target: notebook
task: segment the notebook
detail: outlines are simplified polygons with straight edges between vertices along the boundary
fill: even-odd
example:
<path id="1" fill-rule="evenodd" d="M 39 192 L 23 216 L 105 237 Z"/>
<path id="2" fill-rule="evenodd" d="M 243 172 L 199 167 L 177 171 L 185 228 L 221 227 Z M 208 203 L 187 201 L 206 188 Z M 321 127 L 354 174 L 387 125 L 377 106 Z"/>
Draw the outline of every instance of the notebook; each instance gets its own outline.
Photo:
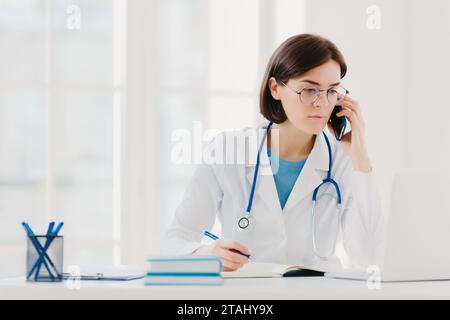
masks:
<path id="1" fill-rule="evenodd" d="M 140 279 L 144 278 L 145 274 L 145 269 L 141 267 L 135 266 L 127 266 L 123 265 L 121 266 L 85 266 L 77 268 L 73 270 L 68 270 L 63 273 L 63 279 L 66 280 L 76 279 L 85 280 L 94 280 L 117 281 L 128 281 L 133 280 Z"/>
<path id="2" fill-rule="evenodd" d="M 255 262 L 249 262 L 239 269 L 235 271 L 227 272 L 222 272 L 221 274 L 223 278 L 275 278 L 284 277 L 307 276 L 323 276 L 324 272 L 321 270 L 313 270 L 305 268 L 301 266 L 289 265 L 267 263 Z"/>

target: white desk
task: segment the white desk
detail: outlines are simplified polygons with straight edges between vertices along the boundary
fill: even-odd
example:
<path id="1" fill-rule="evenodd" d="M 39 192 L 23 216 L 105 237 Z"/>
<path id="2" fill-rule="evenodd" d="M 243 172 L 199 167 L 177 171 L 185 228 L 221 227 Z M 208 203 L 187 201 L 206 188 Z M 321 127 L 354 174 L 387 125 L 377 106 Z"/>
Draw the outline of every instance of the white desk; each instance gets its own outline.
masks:
<path id="1" fill-rule="evenodd" d="M 434 281 L 391 283 L 381 283 L 381 289 L 368 289 L 364 281 L 334 279 L 319 277 L 311 278 L 281 278 L 259 279 L 226 279 L 224 286 L 145 286 L 142 279 L 128 282 L 82 281 L 80 290 L 68 289 L 66 283 L 28 283 L 22 278 L 16 278 L 0 280 L 0 299 L 165 299 L 175 300 L 194 299 L 233 299 L 237 300 L 250 299 L 384 299 L 450 299 L 450 281 Z"/>

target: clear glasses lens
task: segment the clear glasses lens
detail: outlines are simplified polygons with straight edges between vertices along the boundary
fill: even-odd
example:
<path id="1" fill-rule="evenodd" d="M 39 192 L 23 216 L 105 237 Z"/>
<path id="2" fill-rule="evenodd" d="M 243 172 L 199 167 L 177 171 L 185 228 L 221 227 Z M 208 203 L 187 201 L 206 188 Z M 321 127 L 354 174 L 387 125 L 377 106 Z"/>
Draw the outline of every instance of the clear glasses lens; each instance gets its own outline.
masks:
<path id="1" fill-rule="evenodd" d="M 342 87 L 335 87 L 337 88 L 333 88 L 328 91 L 328 99 L 330 102 L 331 103 L 335 103 L 343 101 L 347 93 L 347 90 Z"/>
<path id="2" fill-rule="evenodd" d="M 320 94 L 320 92 L 318 89 L 312 88 L 306 88 L 301 91 L 301 93 L 300 97 L 303 103 L 308 104 L 314 103 L 318 98 Z"/>
<path id="3" fill-rule="evenodd" d="M 300 98 L 302 102 L 306 104 L 310 104 L 314 103 L 319 99 L 320 93 L 319 89 L 315 88 L 306 88 L 301 91 Z M 334 104 L 343 101 L 347 93 L 346 89 L 342 87 L 336 87 L 328 90 L 327 95 L 329 103 Z"/>

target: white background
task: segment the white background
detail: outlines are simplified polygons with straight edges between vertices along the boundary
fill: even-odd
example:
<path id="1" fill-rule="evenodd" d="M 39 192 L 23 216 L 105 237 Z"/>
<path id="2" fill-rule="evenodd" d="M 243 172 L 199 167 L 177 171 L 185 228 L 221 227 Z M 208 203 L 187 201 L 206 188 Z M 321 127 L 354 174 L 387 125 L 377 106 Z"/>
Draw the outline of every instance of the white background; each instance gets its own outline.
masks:
<path id="1" fill-rule="evenodd" d="M 360 103 L 367 124 L 367 139 L 385 209 L 388 209 L 391 180 L 395 172 L 406 170 L 421 170 L 426 166 L 438 171 L 445 170 L 450 159 L 448 76 L 450 72 L 450 1 L 400 0 L 393 1 L 339 0 L 245 0 L 134 0 L 0 0 L 0 277 L 25 273 L 25 237 L 19 222 L 27 220 L 37 233 L 44 232 L 49 220 L 65 221 L 65 264 L 144 264 L 146 256 L 158 253 L 161 236 L 170 222 L 195 165 L 176 165 L 171 162 L 172 134 L 177 128 L 194 132 L 195 123 L 201 123 L 203 134 L 209 129 L 231 129 L 257 125 L 262 119 L 259 114 L 258 91 L 266 63 L 274 49 L 289 36 L 304 32 L 318 33 L 335 42 L 346 58 L 349 70 L 343 84 Z M 366 11 L 370 5 L 378 5 L 381 11 L 381 30 L 371 30 L 366 26 L 370 15 Z M 67 23 L 72 16 L 66 11 L 71 4 L 80 8 L 80 29 L 69 29 Z"/>

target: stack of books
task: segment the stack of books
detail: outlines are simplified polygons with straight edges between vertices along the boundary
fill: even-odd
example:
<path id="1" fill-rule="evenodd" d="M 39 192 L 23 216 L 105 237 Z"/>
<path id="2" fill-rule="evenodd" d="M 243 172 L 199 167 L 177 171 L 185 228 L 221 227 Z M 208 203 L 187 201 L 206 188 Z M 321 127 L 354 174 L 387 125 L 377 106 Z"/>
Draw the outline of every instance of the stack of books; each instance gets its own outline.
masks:
<path id="1" fill-rule="evenodd" d="M 223 284 L 223 278 L 221 277 L 222 263 L 218 257 L 212 256 L 189 255 L 187 256 L 168 256 L 150 257 L 148 260 L 149 265 L 145 280 L 146 285 L 219 285 Z"/>

